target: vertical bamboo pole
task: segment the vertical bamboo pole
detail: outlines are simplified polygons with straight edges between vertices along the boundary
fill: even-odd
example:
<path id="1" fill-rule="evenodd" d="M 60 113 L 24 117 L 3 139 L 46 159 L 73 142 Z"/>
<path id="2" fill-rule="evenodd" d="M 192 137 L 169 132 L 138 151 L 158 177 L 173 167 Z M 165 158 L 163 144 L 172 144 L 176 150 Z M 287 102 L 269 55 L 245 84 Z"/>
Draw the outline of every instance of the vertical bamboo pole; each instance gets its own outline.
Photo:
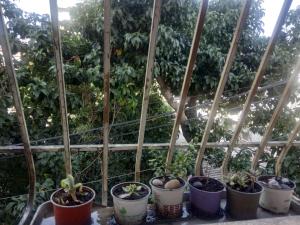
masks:
<path id="1" fill-rule="evenodd" d="M 180 123 L 183 113 L 191 81 L 195 62 L 196 61 L 197 53 L 199 46 L 200 40 L 204 25 L 206 12 L 207 10 L 208 4 L 208 0 L 202 0 L 201 6 L 200 6 L 199 10 L 193 39 L 192 44 L 190 51 L 187 65 L 186 69 L 182 88 L 180 97 L 180 101 L 178 109 L 176 115 L 176 117 L 173 128 L 170 143 L 168 148 L 168 152 L 166 162 L 166 172 L 168 173 L 172 161 L 176 139 L 179 128 Z"/>
<path id="2" fill-rule="evenodd" d="M 14 104 L 19 125 L 20 129 L 21 137 L 23 144 L 24 148 L 23 152 L 24 152 L 28 173 L 29 183 L 29 195 L 27 200 L 27 204 L 22 217 L 18 225 L 29 224 L 30 214 L 34 206 L 35 194 L 35 188 L 36 178 L 34 162 L 32 155 L 27 127 L 24 114 L 23 107 L 20 95 L 18 83 L 15 70 L 12 59 L 12 55 L 11 51 L 7 32 L 3 13 L 1 4 L 0 6 L 0 40 L 2 48 L 2 52 L 4 57 L 6 69 L 8 75 L 10 88 L 13 96 Z"/>
<path id="3" fill-rule="evenodd" d="M 233 64 L 236 54 L 239 40 L 242 32 L 243 27 L 248 16 L 251 4 L 251 0 L 246 0 L 242 8 L 238 22 L 234 34 L 228 54 L 221 74 L 220 79 L 213 103 L 205 129 L 197 156 L 195 170 L 195 175 L 199 176 L 200 174 L 202 161 L 204 156 L 206 146 L 213 123 L 218 109 L 222 94 L 224 90 L 232 64 Z"/>
<path id="4" fill-rule="evenodd" d="M 252 170 L 255 170 L 258 164 L 259 159 L 263 153 L 267 143 L 271 136 L 273 130 L 277 121 L 279 118 L 284 106 L 288 103 L 288 98 L 289 98 L 294 85 L 295 85 L 296 79 L 300 71 L 300 56 L 297 63 L 297 64 L 292 73 L 291 77 L 290 77 L 288 82 L 286 85 L 282 95 L 277 105 L 270 121 L 261 141 L 260 145 L 257 150 L 251 165 Z"/>
<path id="5" fill-rule="evenodd" d="M 111 28 L 110 21 L 110 0 L 104 0 L 104 57 L 104 95 L 104 99 L 103 122 L 103 147 L 102 170 L 102 204 L 107 207 L 108 180 L 108 167 L 109 135 L 109 110 L 110 88 L 110 58 L 111 54 L 110 45 Z"/>
<path id="6" fill-rule="evenodd" d="M 57 0 L 49 0 L 50 4 L 50 8 L 52 31 L 52 35 L 54 51 L 56 66 L 56 72 L 57 80 L 59 88 L 59 98 L 60 106 L 61 120 L 63 131 L 64 152 L 65 170 L 66 174 L 72 174 L 71 155 L 70 146 L 69 131 L 68 120 L 67 109 L 66 94 L 64 76 L 63 61 L 61 43 L 59 27 L 58 12 Z"/>
<path id="7" fill-rule="evenodd" d="M 293 146 L 293 142 L 297 135 L 300 131 L 300 122 L 299 120 L 294 129 L 289 136 L 288 141 L 288 143 L 284 147 L 281 152 L 276 162 L 275 169 L 275 173 L 277 176 L 281 176 L 281 170 L 283 161 L 285 157 L 289 151 L 292 146 Z"/>
<path id="8" fill-rule="evenodd" d="M 274 48 L 277 39 L 291 4 L 292 0 L 285 0 L 281 9 L 281 11 L 276 23 L 275 27 L 271 36 L 266 50 L 263 56 L 259 67 L 247 98 L 240 116 L 240 118 L 236 127 L 233 135 L 230 141 L 230 144 L 228 148 L 224 159 L 222 165 L 222 170 L 225 176 L 228 172 L 228 165 L 231 154 L 235 144 L 238 140 L 239 135 L 241 131 L 247 116 L 248 111 L 249 112 L 251 104 L 256 94 L 259 85 L 262 79 L 268 63 L 269 58 L 270 58 Z"/>
<path id="9" fill-rule="evenodd" d="M 149 101 L 149 97 L 152 81 L 152 76 L 155 56 L 156 42 L 160 17 L 161 7 L 161 0 L 155 0 L 153 4 L 152 21 L 151 26 L 150 37 L 149 41 L 148 54 L 146 70 L 143 95 L 142 108 L 140 121 L 139 132 L 138 142 L 136 155 L 135 170 L 135 181 L 140 181 L 140 171 L 142 152 L 146 122 Z"/>

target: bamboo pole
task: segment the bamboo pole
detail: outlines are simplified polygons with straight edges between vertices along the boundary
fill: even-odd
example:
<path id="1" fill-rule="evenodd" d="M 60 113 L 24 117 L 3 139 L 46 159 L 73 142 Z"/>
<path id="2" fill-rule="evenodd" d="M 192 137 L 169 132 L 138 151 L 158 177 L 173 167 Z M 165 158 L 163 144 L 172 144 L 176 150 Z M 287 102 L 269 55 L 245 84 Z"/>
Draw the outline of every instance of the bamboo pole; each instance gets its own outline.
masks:
<path id="1" fill-rule="evenodd" d="M 251 103 L 253 100 L 257 91 L 259 85 L 262 79 L 268 63 L 269 58 L 270 58 L 274 48 L 277 39 L 291 4 L 292 0 L 285 0 L 281 9 L 280 14 L 278 18 L 271 37 L 270 37 L 268 45 L 266 50 L 263 56 L 251 87 L 250 91 L 248 95 L 242 111 L 237 125 L 234 131 L 234 133 L 230 141 L 230 145 L 227 150 L 225 157 L 222 164 L 222 171 L 225 176 L 228 172 L 228 165 L 231 154 L 235 144 L 237 141 L 245 121 L 248 113 L 250 109 Z"/>
<path id="2" fill-rule="evenodd" d="M 59 90 L 59 99 L 60 107 L 61 119 L 63 134 L 64 152 L 65 170 L 66 174 L 72 174 L 71 156 L 70 147 L 69 131 L 68 120 L 67 109 L 66 94 L 64 76 L 63 61 L 61 43 L 59 27 L 58 12 L 57 0 L 49 0 L 50 4 L 50 8 L 52 31 L 52 35 L 54 52 L 56 65 L 56 73 Z"/>
<path id="3" fill-rule="evenodd" d="M 161 4 L 161 0 L 155 0 L 153 4 L 152 21 L 151 26 L 150 37 L 149 41 L 148 54 L 146 70 L 144 85 L 143 96 L 141 116 L 140 120 L 139 133 L 137 150 L 136 154 L 135 169 L 135 181 L 140 181 L 140 172 L 142 152 L 146 122 L 149 101 L 149 97 L 152 81 L 152 76 L 155 56 L 156 44 L 158 29 L 159 22 L 160 18 Z"/>
<path id="4" fill-rule="evenodd" d="M 294 129 L 289 136 L 287 143 L 283 148 L 276 162 L 275 169 L 275 173 L 277 176 L 281 176 L 281 170 L 283 161 L 285 157 L 289 151 L 291 147 L 292 147 L 294 142 L 293 142 L 297 135 L 300 131 L 300 122 L 299 120 Z"/>
<path id="5" fill-rule="evenodd" d="M 28 172 L 29 186 L 29 193 L 26 207 L 24 211 L 21 219 L 18 225 L 28 224 L 30 221 L 30 215 L 32 210 L 34 206 L 35 194 L 35 190 L 36 176 L 34 162 L 32 155 L 30 144 L 29 136 L 28 132 L 22 103 L 20 95 L 18 82 L 16 76 L 16 74 L 12 59 L 12 55 L 4 18 L 4 15 L 2 10 L 2 6 L 0 4 L 0 40 L 2 48 L 2 52 L 4 57 L 5 64 L 7 75 L 8 73 L 9 84 L 13 98 L 17 117 L 20 129 L 21 138 L 23 143 L 23 152 L 25 156 L 26 163 Z"/>
<path id="6" fill-rule="evenodd" d="M 110 80 L 110 58 L 111 54 L 110 45 L 110 35 L 111 30 L 110 19 L 110 0 L 104 0 L 104 57 L 104 99 L 103 122 L 103 146 L 102 169 L 102 205 L 107 206 L 108 180 L 108 158 L 109 146 L 108 148 L 109 142 L 109 110 Z"/>
<path id="7" fill-rule="evenodd" d="M 270 121 L 261 141 L 261 143 L 256 152 L 253 160 L 251 166 L 252 170 L 255 170 L 258 164 L 259 159 L 263 153 L 267 142 L 270 138 L 275 125 L 279 118 L 282 112 L 283 108 L 288 102 L 288 98 L 289 98 L 294 85 L 297 80 L 297 76 L 300 72 L 300 56 L 299 56 L 296 67 L 294 69 L 291 76 L 290 77 L 288 82 L 286 85 L 282 95 L 277 105 Z"/>
<path id="8" fill-rule="evenodd" d="M 103 144 L 94 144 L 92 145 L 89 144 L 85 145 L 70 145 L 71 151 L 75 153 L 78 152 L 97 152 L 103 150 Z M 31 146 L 32 153 L 53 152 L 64 152 L 64 145 L 43 145 L 41 146 Z M 135 151 L 137 148 L 137 144 L 109 144 L 109 152 L 118 152 Z M 23 146 L 15 145 L 11 145 L 7 146 L 0 146 L 0 154 L 19 154 L 23 152 L 24 148 Z M 165 149 L 169 147 L 169 143 L 147 143 L 142 145 L 145 150 L 151 149 Z M 227 148 L 230 144 L 230 142 L 207 142 L 207 148 Z M 254 142 L 241 142 L 236 144 L 236 147 L 242 148 L 247 147 L 258 147 L 260 144 L 260 142 L 256 141 Z M 286 141 L 268 141 L 266 146 L 274 147 L 276 146 L 281 147 L 285 146 L 290 142 Z M 176 144 L 175 146 L 176 148 L 185 149 L 190 145 L 188 144 Z M 296 147 L 300 147 L 300 141 L 294 141 L 290 144 Z M 200 144 L 197 144 L 195 146 L 199 148 Z"/>
<path id="9" fill-rule="evenodd" d="M 221 74 L 219 83 L 210 112 L 209 116 L 202 139 L 198 153 L 196 161 L 195 171 L 195 175 L 199 176 L 200 174 L 202 161 L 203 159 L 207 143 L 212 126 L 221 100 L 221 97 L 228 79 L 229 73 L 235 58 L 237 50 L 239 40 L 246 20 L 248 16 L 252 0 L 246 0 L 242 8 L 240 15 L 234 34 L 228 54 Z"/>
<path id="10" fill-rule="evenodd" d="M 192 77 L 194 66 L 196 60 L 198 48 L 199 48 L 200 40 L 204 25 L 206 12 L 207 10 L 208 4 L 208 0 L 202 0 L 201 6 L 200 6 L 199 10 L 193 39 L 192 44 L 190 51 L 187 65 L 186 69 L 183 83 L 181 91 L 180 100 L 179 106 L 176 114 L 176 118 L 174 124 L 170 141 L 166 162 L 166 172 L 168 173 L 169 172 L 169 168 L 171 164 L 173 156 L 174 148 L 176 142 L 176 138 L 178 133 L 179 127 L 185 106 L 186 101 Z"/>

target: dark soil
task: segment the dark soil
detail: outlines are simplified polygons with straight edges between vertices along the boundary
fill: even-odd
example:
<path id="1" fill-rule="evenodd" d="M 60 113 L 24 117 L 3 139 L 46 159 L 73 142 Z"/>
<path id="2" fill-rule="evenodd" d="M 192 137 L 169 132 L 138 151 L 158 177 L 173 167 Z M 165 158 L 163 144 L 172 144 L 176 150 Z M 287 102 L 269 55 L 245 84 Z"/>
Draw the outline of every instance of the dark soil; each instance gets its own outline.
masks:
<path id="1" fill-rule="evenodd" d="M 140 199 L 144 197 L 148 194 L 148 189 L 146 189 L 143 185 L 140 191 L 136 191 L 138 192 L 138 195 L 132 195 L 121 199 L 128 200 L 135 200 Z M 125 194 L 124 190 L 121 188 L 126 186 L 130 184 L 126 183 L 126 184 L 120 185 L 116 188 L 114 189 L 113 194 L 116 196 L 118 196 L 122 194 Z"/>
<path id="2" fill-rule="evenodd" d="M 165 176 L 160 176 L 162 177 L 157 177 L 154 179 L 158 179 L 162 181 L 163 185 L 154 185 L 153 183 L 151 184 L 157 187 L 165 189 L 164 188 L 165 185 L 168 181 L 176 179 L 180 182 L 181 186 L 180 187 L 184 186 L 185 183 L 184 182 L 181 178 L 177 177 Z"/>
<path id="3" fill-rule="evenodd" d="M 63 190 L 58 191 L 53 197 L 54 202 L 60 205 L 67 206 L 71 206 L 80 205 L 84 203 L 89 201 L 93 197 L 93 193 L 87 190 L 88 189 L 83 189 L 83 192 L 76 192 L 76 196 L 78 200 L 78 202 L 75 202 L 70 195 Z M 60 203 L 62 199 L 65 204 Z"/>
<path id="4" fill-rule="evenodd" d="M 288 182 L 284 182 L 283 179 L 286 179 L 282 177 L 268 176 L 263 176 L 261 177 L 260 177 L 259 181 L 263 182 L 265 185 L 269 186 L 268 184 L 269 180 L 275 178 L 276 181 L 278 182 L 282 189 L 294 188 L 294 183 L 292 182 L 288 179 Z"/>
<path id="5" fill-rule="evenodd" d="M 224 185 L 220 182 L 214 179 L 210 178 L 199 178 L 197 179 L 193 180 L 193 181 L 192 185 L 196 188 L 200 190 L 206 191 L 209 192 L 216 192 L 220 191 L 224 189 Z"/>
<path id="6" fill-rule="evenodd" d="M 241 192 L 250 193 L 256 193 L 261 191 L 262 189 L 262 188 L 259 184 L 255 183 L 254 184 L 252 188 L 252 186 L 250 182 L 249 182 L 246 187 L 242 187 L 238 185 L 236 185 L 232 186 L 227 183 L 227 186 L 231 187 L 233 189 Z"/>

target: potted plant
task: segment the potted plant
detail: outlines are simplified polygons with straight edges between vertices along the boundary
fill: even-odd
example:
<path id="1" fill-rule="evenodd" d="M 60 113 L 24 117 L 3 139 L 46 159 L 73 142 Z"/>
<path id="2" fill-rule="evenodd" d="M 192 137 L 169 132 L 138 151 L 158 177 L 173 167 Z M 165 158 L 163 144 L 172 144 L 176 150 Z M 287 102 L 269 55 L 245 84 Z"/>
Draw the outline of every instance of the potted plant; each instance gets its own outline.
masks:
<path id="1" fill-rule="evenodd" d="M 298 195 L 294 193 L 294 195 L 292 197 L 291 207 L 296 214 L 300 214 L 300 200 L 299 196 L 296 196 Z"/>
<path id="2" fill-rule="evenodd" d="M 166 176 L 161 176 L 155 177 L 150 180 L 150 184 L 153 194 L 153 199 L 158 215 L 165 218 L 176 218 L 182 216 L 183 197 L 186 183 L 183 179 L 179 177 L 170 176 L 164 175 Z"/>
<path id="3" fill-rule="evenodd" d="M 295 183 L 286 178 L 274 176 L 260 176 L 258 179 L 263 188 L 263 190 L 261 198 L 259 202 L 260 206 L 263 208 L 275 213 L 288 213 L 290 206 L 292 198 L 293 193 L 296 186 Z"/>
<path id="4" fill-rule="evenodd" d="M 92 203 L 95 197 L 95 193 L 94 190 L 88 187 L 84 186 L 80 183 L 75 184 L 73 176 L 69 175 L 61 181 L 61 186 L 62 188 L 56 191 L 52 194 L 50 199 L 52 203 L 54 212 L 55 220 L 56 225 L 68 225 L 72 224 L 81 225 L 86 225 L 91 223 L 91 213 Z"/>
<path id="5" fill-rule="evenodd" d="M 222 193 L 224 189 L 224 185 L 219 181 L 215 179 L 207 177 L 199 176 L 194 176 L 188 180 L 190 191 L 190 199 L 192 212 L 197 216 L 214 217 L 218 216 L 220 209 L 220 204 L 222 197 Z"/>
<path id="6" fill-rule="evenodd" d="M 262 188 L 260 184 L 256 182 L 255 176 L 250 173 L 243 172 L 239 172 L 230 176 L 226 178 L 227 182 L 226 181 L 227 198 L 226 209 L 231 217 L 237 219 L 253 219 L 257 217 L 256 212 L 257 214 L 257 209 L 259 204 L 259 200 L 262 190 Z"/>
<path id="7" fill-rule="evenodd" d="M 115 185 L 111 190 L 111 194 L 113 198 L 114 208 L 114 212 L 115 218 L 118 224 L 125 225 L 137 225 L 143 223 L 146 216 L 148 199 L 150 195 L 151 191 L 147 185 L 137 182 L 125 182 Z"/>

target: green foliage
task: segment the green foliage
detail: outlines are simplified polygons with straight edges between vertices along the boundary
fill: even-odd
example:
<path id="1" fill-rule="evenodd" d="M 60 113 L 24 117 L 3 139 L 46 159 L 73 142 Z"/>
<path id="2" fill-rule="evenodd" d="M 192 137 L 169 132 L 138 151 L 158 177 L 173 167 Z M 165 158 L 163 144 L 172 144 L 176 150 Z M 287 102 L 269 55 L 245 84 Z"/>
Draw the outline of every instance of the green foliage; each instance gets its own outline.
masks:
<path id="1" fill-rule="evenodd" d="M 227 185 L 228 185 L 232 188 L 239 191 L 244 191 L 245 189 L 250 187 L 249 191 L 253 192 L 254 190 L 254 184 L 256 180 L 256 176 L 259 174 L 248 172 L 238 172 L 225 177 L 225 178 Z"/>
<path id="2" fill-rule="evenodd" d="M 130 184 L 124 187 L 122 187 L 122 189 L 125 193 L 120 195 L 119 197 L 124 198 L 130 197 L 134 195 L 137 196 L 141 195 L 139 194 L 140 193 L 138 192 L 142 190 L 142 186 L 134 184 Z"/>

